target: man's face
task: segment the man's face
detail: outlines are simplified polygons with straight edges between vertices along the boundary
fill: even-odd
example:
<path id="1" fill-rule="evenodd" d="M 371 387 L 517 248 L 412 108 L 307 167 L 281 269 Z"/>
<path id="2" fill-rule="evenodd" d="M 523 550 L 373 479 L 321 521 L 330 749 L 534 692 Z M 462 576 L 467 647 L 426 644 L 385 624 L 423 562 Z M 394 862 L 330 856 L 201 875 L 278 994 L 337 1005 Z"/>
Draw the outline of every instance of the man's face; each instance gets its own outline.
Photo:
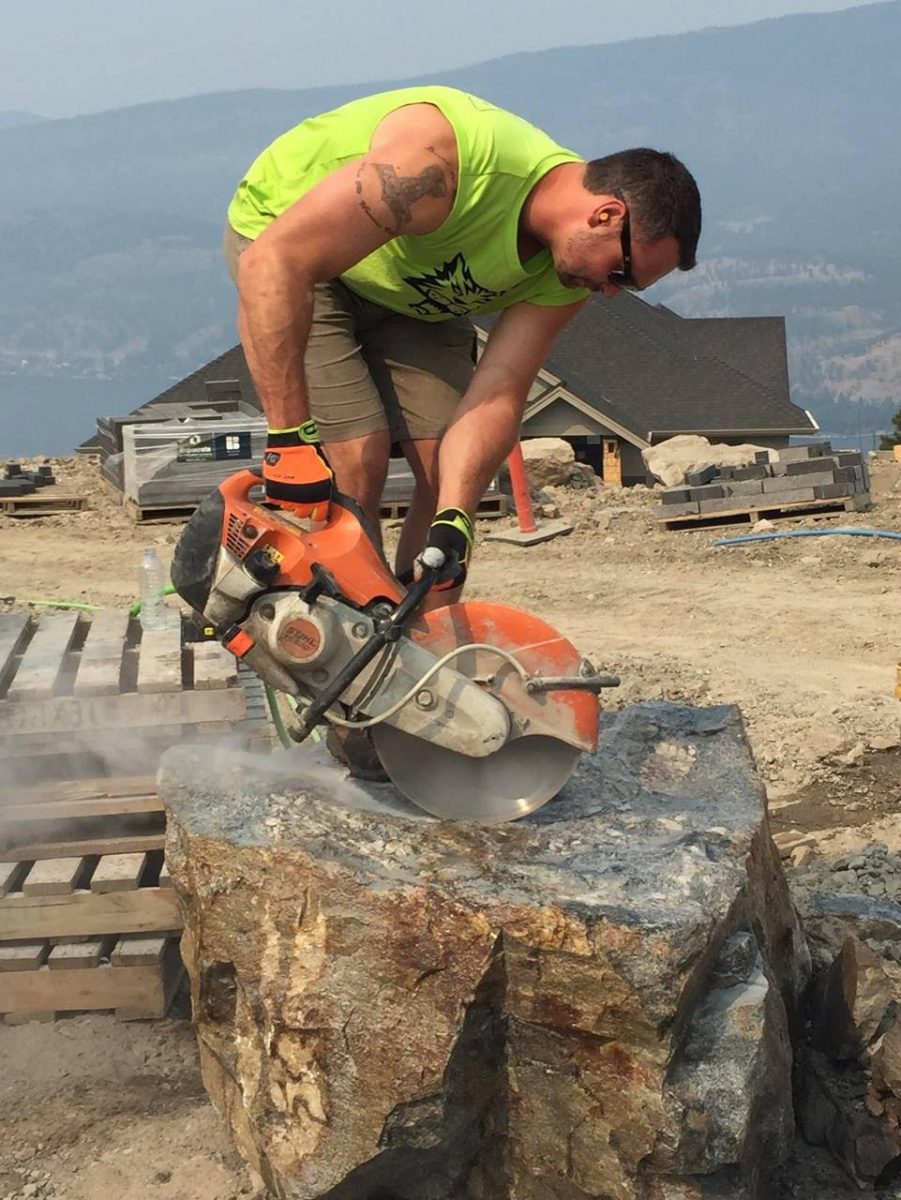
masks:
<path id="1" fill-rule="evenodd" d="M 613 299 L 622 289 L 615 281 L 616 275 L 624 270 L 623 224 L 625 212 L 613 212 L 604 217 L 603 210 L 587 228 L 583 225 L 562 239 L 562 248 L 553 247 L 555 269 L 564 285 L 573 288 L 587 288 Z M 679 248 L 675 237 L 669 236 L 655 243 L 642 242 L 633 228 L 631 239 L 631 276 L 638 290 L 644 290 L 678 267 Z"/>

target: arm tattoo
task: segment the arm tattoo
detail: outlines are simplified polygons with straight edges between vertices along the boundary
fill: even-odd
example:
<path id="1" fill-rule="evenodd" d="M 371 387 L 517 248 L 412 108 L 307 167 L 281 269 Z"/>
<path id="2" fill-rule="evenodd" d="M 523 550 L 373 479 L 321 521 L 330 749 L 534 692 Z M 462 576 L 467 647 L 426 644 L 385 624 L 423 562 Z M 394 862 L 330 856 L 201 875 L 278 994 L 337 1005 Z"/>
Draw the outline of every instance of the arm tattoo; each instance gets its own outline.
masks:
<path id="1" fill-rule="evenodd" d="M 358 172 L 356 190 L 360 198 L 360 206 L 370 219 L 393 236 L 398 236 L 406 225 L 410 224 L 413 218 L 412 207 L 417 201 L 425 197 L 441 198 L 447 195 L 448 190 L 443 169 L 436 165 L 426 167 L 416 176 L 399 176 L 393 165 L 382 163 L 371 164 L 381 180 L 381 197 L 393 218 L 393 228 L 378 220 L 371 207 L 362 194 L 362 183 L 359 177 L 363 167 Z"/>
<path id="2" fill-rule="evenodd" d="M 450 160 L 437 151 L 433 145 L 428 145 L 426 149 L 441 160 L 447 168 L 452 186 L 456 188 L 456 173 Z"/>

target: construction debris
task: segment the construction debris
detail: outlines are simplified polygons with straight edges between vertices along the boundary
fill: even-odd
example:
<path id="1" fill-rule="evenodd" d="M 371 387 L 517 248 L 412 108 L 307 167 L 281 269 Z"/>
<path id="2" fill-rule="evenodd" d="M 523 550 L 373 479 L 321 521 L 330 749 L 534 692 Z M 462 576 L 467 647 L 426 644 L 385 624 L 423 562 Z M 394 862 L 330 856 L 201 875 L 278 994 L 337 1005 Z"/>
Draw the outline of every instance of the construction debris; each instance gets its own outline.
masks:
<path id="1" fill-rule="evenodd" d="M 760 461 L 768 461 L 770 452 L 763 447 L 752 444 L 729 445 L 722 443 L 712 443 L 705 437 L 697 435 L 678 435 L 642 450 L 642 458 L 650 477 L 667 487 L 679 486 L 686 482 L 687 475 L 727 466 L 741 467 Z"/>
<path id="2" fill-rule="evenodd" d="M 660 495 L 662 503 L 655 513 L 656 519 L 669 523 L 698 518 L 780 511 L 793 508 L 840 504 L 853 499 L 856 507 L 868 506 L 870 482 L 868 470 L 859 451 L 834 451 L 828 442 L 780 450 L 756 452 L 754 462 L 743 466 L 709 466 L 685 473 L 683 486 L 665 488 Z"/>

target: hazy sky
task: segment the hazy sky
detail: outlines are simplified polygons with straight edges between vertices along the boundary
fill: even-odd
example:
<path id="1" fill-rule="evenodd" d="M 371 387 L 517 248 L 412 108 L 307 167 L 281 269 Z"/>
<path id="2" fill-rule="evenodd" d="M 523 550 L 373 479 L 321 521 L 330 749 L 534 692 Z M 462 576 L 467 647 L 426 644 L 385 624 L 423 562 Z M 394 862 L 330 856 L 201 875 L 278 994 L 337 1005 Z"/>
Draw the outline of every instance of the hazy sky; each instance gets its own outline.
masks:
<path id="1" fill-rule="evenodd" d="M 48 116 L 68 116 L 154 100 L 251 87 L 298 88 L 323 84 L 387 80 L 479 62 L 508 53 L 565 45 L 601 43 L 722 25 L 734 25 L 793 13 L 834 11 L 858 6 L 864 0 L 689 0 L 449 0 L 163 0 L 0 0 L 0 110 L 25 110 Z"/>

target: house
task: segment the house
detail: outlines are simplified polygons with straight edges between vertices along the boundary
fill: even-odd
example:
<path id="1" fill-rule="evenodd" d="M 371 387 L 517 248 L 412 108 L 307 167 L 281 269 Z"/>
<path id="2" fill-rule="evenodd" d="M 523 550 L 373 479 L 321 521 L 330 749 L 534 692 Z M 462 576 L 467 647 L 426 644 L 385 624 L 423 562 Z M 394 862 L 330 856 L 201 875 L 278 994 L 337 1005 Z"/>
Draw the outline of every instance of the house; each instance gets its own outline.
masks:
<path id="1" fill-rule="evenodd" d="M 695 433 L 728 443 L 751 442 L 773 448 L 787 445 L 791 436 L 815 434 L 818 427 L 811 415 L 790 401 L 784 322 L 780 317 L 708 319 L 684 319 L 662 305 L 654 306 L 624 291 L 613 302 L 594 296 L 558 337 L 532 389 L 523 419 L 523 436 L 561 436 L 573 444 L 578 459 L 590 463 L 610 484 L 645 482 L 641 449 L 679 433 Z M 143 416 L 159 406 L 239 400 L 244 408 L 259 405 L 240 345 L 234 347 L 140 407 Z M 494 316 L 476 319 L 479 338 L 483 345 Z M 96 438 L 79 448 L 89 451 Z"/>
<path id="2" fill-rule="evenodd" d="M 625 291 L 611 302 L 595 295 L 558 337 L 530 394 L 523 421 L 523 436 L 561 436 L 573 444 L 578 459 L 588 462 L 610 483 L 638 483 L 647 479 L 640 450 L 677 434 L 697 434 L 725 443 L 751 442 L 766 447 L 786 446 L 791 436 L 809 436 L 819 429 L 812 415 L 791 402 L 783 317 L 685 319 L 663 306 L 652 306 Z M 491 323 L 480 321 L 480 337 L 484 341 Z"/>

